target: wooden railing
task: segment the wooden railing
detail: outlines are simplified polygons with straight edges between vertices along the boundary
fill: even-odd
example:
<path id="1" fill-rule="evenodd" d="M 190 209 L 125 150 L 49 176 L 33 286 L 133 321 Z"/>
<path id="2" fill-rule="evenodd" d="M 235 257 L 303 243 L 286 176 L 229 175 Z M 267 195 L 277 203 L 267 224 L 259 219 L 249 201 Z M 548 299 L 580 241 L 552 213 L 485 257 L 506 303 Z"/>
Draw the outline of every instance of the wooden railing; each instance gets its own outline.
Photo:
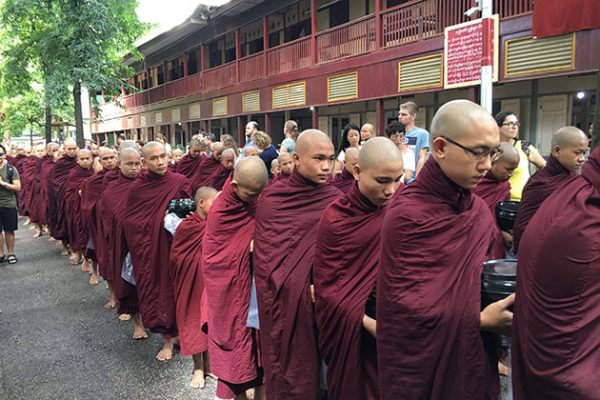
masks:
<path id="1" fill-rule="evenodd" d="M 263 52 L 251 55 L 244 58 L 239 61 L 239 72 L 240 82 L 244 82 L 254 80 L 263 77 L 265 74 L 265 57 Z"/>
<path id="2" fill-rule="evenodd" d="M 376 45 L 375 22 L 375 17 L 371 15 L 322 32 L 317 34 L 317 57 L 319 63 L 328 62 L 369 52 L 374 50 Z"/>
<path id="3" fill-rule="evenodd" d="M 237 63 L 234 61 L 228 63 L 221 66 L 210 69 L 204 71 L 204 90 L 207 91 L 218 89 L 230 86 L 235 84 L 237 79 L 236 73 L 236 69 Z"/>
<path id="4" fill-rule="evenodd" d="M 493 12 L 499 14 L 500 18 L 504 18 L 511 17 L 528 14 L 533 11 L 533 5 L 535 0 L 493 0 Z"/>
<path id="5" fill-rule="evenodd" d="M 270 75 L 275 74 L 293 71 L 307 67 L 312 63 L 311 58 L 310 37 L 305 37 L 267 50 L 267 59 L 268 71 Z"/>

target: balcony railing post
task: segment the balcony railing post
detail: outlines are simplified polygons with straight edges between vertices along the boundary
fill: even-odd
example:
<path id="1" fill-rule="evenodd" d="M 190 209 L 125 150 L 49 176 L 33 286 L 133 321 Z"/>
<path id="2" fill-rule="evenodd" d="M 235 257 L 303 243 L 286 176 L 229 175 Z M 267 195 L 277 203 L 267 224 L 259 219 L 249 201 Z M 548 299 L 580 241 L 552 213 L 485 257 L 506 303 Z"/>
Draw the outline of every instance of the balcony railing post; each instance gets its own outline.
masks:
<path id="1" fill-rule="evenodd" d="M 269 76 L 268 60 L 269 38 L 269 33 L 268 16 L 264 16 L 263 19 L 263 54 L 264 72 L 265 76 Z"/>
<path id="2" fill-rule="evenodd" d="M 382 47 L 383 41 L 382 16 L 381 16 L 383 5 L 383 0 L 375 0 L 375 50 L 378 50 Z"/>
<path id="3" fill-rule="evenodd" d="M 311 0 L 310 4 L 311 10 L 311 58 L 312 64 L 316 64 L 318 62 L 317 49 L 317 32 L 318 28 L 317 21 L 317 0 Z"/>
<path id="4" fill-rule="evenodd" d="M 241 35 L 240 30 L 238 27 L 235 31 L 235 43 L 236 61 L 235 66 L 236 64 L 236 82 L 239 83 L 240 81 L 240 69 L 241 47 Z"/>

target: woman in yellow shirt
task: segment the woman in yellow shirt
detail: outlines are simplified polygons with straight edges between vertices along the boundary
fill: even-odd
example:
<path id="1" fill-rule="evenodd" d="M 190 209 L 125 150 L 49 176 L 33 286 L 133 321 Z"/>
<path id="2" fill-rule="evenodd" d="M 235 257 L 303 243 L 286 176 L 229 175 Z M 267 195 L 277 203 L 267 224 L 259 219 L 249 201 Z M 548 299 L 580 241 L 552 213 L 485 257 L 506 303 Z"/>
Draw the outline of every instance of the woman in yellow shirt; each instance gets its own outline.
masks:
<path id="1" fill-rule="evenodd" d="M 534 146 L 528 142 L 519 140 L 519 130 L 520 124 L 518 120 L 518 116 L 513 112 L 509 111 L 503 111 L 494 116 L 499 127 L 500 133 L 500 140 L 504 142 L 508 142 L 512 144 L 518 152 L 520 157 L 520 161 L 518 166 L 514 171 L 512 176 L 509 181 L 511 186 L 511 200 L 520 202 L 523 189 L 527 182 L 530 176 L 529 167 L 529 163 L 533 164 L 539 169 L 543 168 L 546 164 L 545 160 Z"/>

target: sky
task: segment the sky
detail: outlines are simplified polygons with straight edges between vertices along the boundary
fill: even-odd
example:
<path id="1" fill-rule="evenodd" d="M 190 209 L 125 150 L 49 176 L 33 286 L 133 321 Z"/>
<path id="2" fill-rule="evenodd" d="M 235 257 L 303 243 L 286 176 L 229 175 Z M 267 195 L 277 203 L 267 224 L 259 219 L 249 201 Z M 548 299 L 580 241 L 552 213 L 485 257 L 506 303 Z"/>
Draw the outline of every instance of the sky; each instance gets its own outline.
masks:
<path id="1" fill-rule="evenodd" d="M 157 27 L 151 30 L 148 34 L 138 41 L 138 44 L 145 42 L 152 38 L 169 29 L 182 23 L 195 9 L 199 4 L 214 5 L 218 6 L 226 3 L 230 0 L 138 0 L 138 4 L 137 13 L 140 20 L 157 25 Z"/>

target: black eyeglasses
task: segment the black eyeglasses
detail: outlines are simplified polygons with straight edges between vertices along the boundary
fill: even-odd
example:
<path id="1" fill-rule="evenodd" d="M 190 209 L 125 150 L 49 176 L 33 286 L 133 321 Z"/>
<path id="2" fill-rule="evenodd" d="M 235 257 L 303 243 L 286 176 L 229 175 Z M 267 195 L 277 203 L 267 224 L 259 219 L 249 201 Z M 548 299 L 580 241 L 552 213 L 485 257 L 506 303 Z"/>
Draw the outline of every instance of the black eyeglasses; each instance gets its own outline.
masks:
<path id="1" fill-rule="evenodd" d="M 443 136 L 440 136 L 445 140 L 450 143 L 455 145 L 460 148 L 473 155 L 478 162 L 482 161 L 489 156 L 492 162 L 497 161 L 502 153 L 502 150 L 498 147 L 494 148 L 490 150 L 485 150 L 481 149 L 477 150 L 467 147 L 453 140 Z"/>
<path id="2" fill-rule="evenodd" d="M 518 122 L 514 122 L 510 121 L 512 122 L 507 122 L 502 124 L 502 126 L 513 127 L 520 127 L 521 124 Z"/>

